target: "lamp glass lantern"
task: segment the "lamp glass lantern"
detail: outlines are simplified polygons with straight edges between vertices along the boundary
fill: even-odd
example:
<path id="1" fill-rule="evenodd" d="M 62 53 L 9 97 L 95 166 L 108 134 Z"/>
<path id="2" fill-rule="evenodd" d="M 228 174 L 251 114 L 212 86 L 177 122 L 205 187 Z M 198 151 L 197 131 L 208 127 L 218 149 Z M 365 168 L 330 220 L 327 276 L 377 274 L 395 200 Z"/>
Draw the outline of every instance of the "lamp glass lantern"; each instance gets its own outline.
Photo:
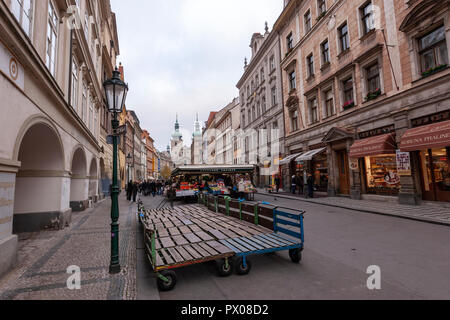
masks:
<path id="1" fill-rule="evenodd" d="M 121 113 L 124 107 L 127 94 L 128 90 L 128 85 L 122 81 L 120 77 L 120 73 L 117 68 L 116 68 L 111 79 L 109 79 L 103 84 L 106 96 L 106 101 L 109 112 L 116 114 Z"/>

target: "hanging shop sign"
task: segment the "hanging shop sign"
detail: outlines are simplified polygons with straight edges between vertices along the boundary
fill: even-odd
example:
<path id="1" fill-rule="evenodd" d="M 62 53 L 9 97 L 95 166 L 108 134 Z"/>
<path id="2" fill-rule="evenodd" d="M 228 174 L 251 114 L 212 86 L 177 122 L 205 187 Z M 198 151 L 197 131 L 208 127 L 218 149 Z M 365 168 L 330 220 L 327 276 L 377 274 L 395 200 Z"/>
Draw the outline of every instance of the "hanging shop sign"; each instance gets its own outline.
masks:
<path id="1" fill-rule="evenodd" d="M 350 158 L 349 161 L 350 169 L 353 171 L 358 171 L 359 169 L 359 159 L 357 158 Z"/>
<path id="2" fill-rule="evenodd" d="M 396 154 L 397 166 L 397 171 L 398 175 L 403 176 L 410 176 L 411 174 L 411 168 L 410 153 L 408 152 L 402 152 L 398 149 Z"/>

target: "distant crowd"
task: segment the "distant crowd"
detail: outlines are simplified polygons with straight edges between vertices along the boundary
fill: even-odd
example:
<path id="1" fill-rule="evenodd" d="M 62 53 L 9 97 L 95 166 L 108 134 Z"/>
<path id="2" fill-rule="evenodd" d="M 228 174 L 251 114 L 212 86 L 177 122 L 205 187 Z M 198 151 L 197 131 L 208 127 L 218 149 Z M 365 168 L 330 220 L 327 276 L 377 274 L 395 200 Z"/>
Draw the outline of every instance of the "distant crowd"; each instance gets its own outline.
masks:
<path id="1" fill-rule="evenodd" d="M 127 200 L 130 201 L 136 202 L 138 193 L 144 196 L 151 196 L 156 197 L 156 195 L 163 195 L 164 189 L 169 183 L 164 181 L 158 180 L 146 180 L 148 181 L 137 182 L 129 181 L 126 187 Z"/>

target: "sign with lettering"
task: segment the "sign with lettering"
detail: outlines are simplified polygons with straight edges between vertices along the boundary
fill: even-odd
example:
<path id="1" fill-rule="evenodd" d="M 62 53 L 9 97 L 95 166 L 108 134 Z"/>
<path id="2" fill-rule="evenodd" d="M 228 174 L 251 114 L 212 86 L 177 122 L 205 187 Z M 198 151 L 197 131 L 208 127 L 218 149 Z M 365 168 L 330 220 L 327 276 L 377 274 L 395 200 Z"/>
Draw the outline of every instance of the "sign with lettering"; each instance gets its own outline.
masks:
<path id="1" fill-rule="evenodd" d="M 398 175 L 403 176 L 408 176 L 412 174 L 411 172 L 411 168 L 410 153 L 408 152 L 402 152 L 398 150 L 396 155 L 397 163 L 397 171 Z"/>
<path id="2" fill-rule="evenodd" d="M 359 159 L 355 158 L 351 158 L 349 159 L 350 169 L 353 171 L 358 171 L 359 169 Z"/>
<path id="3" fill-rule="evenodd" d="M 4 45 L 0 41 L 0 71 L 13 82 L 21 89 L 24 90 L 24 69 L 16 59 Z"/>

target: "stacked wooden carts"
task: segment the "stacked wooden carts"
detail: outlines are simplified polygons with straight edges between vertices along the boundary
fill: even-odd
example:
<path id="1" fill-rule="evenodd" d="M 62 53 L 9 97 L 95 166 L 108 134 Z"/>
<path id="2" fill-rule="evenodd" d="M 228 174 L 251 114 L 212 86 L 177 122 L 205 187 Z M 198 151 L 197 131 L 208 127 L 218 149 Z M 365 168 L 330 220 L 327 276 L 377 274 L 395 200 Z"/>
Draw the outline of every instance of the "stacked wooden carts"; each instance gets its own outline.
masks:
<path id="1" fill-rule="evenodd" d="M 180 206 L 158 210 L 146 211 L 141 203 L 138 207 L 139 220 L 144 230 L 144 240 L 148 259 L 157 277 L 158 288 L 162 291 L 172 290 L 175 286 L 177 281 L 175 270 L 179 268 L 211 261 L 216 261 L 219 275 L 223 277 L 230 276 L 235 269 L 238 275 L 248 274 L 252 268 L 248 257 L 252 255 L 288 250 L 291 260 L 295 263 L 301 262 L 301 253 L 304 247 L 303 211 L 277 207 L 268 204 L 240 202 L 229 198 L 200 194 L 199 199 L 199 204 Z"/>

